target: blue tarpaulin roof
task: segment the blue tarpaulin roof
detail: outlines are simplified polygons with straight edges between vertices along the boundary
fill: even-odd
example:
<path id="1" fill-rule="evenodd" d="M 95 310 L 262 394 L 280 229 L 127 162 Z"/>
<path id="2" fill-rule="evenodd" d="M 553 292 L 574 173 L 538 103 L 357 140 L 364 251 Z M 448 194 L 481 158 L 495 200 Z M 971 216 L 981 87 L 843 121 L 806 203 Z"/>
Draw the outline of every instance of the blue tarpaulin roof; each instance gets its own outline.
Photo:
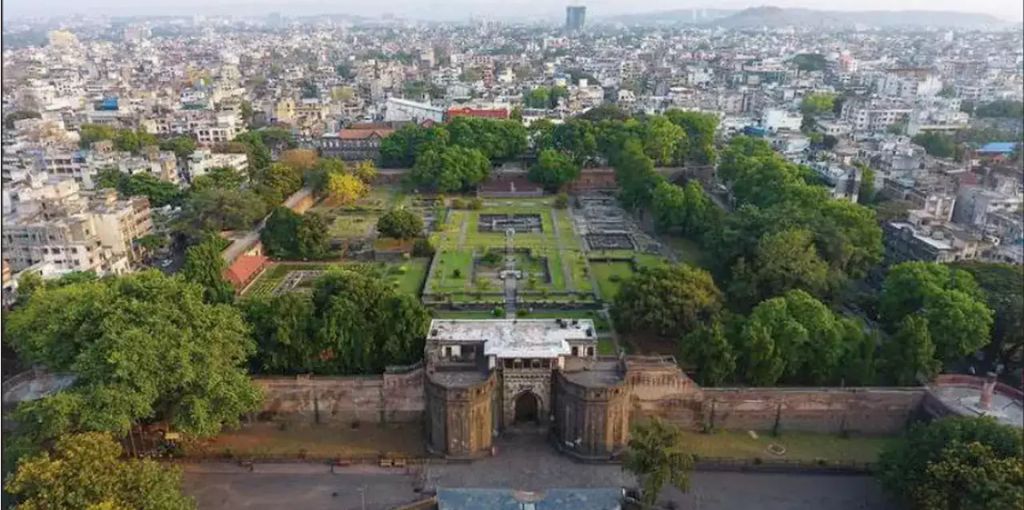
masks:
<path id="1" fill-rule="evenodd" d="M 981 147 L 977 152 L 982 153 L 1010 154 L 1014 151 L 1016 144 L 1012 142 L 992 142 Z"/>

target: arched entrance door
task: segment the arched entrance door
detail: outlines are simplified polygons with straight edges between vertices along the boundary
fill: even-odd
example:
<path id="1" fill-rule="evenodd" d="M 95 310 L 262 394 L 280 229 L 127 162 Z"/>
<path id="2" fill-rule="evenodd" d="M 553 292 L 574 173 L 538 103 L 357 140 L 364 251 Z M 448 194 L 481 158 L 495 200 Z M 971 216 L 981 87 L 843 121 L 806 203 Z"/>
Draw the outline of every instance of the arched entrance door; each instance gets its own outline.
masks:
<path id="1" fill-rule="evenodd" d="M 536 395 L 529 391 L 525 391 L 515 399 L 515 423 L 539 423 L 539 401 Z"/>

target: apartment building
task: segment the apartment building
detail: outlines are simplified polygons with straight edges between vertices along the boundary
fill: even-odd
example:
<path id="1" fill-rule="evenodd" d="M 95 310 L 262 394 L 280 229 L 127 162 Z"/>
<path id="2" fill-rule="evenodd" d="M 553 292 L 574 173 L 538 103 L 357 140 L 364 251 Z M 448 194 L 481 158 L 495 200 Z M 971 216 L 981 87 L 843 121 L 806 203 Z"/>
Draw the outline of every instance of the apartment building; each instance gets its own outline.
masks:
<path id="1" fill-rule="evenodd" d="M 140 197 L 119 200 L 114 190 L 106 190 L 89 197 L 80 192 L 76 182 L 69 179 L 53 179 L 44 183 L 31 182 L 9 191 L 5 191 L 5 198 L 12 197 L 5 205 L 3 221 L 3 256 L 15 273 L 33 267 L 45 278 L 53 278 L 74 271 L 90 271 L 101 275 L 129 272 L 135 253 L 133 244 L 135 240 L 150 233 L 153 227 L 148 199 Z"/>

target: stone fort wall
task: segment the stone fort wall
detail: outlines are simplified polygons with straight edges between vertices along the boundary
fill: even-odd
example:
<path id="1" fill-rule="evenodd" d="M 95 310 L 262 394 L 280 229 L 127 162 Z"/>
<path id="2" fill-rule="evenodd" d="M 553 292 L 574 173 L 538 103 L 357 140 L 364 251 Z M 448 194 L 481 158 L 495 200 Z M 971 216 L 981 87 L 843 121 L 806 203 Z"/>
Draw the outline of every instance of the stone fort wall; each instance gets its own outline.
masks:
<path id="1" fill-rule="evenodd" d="M 256 377 L 253 381 L 263 390 L 264 396 L 263 406 L 259 414 L 260 419 L 275 419 L 316 423 L 350 423 L 355 421 L 376 423 L 391 422 L 410 422 L 422 420 L 425 407 L 424 373 L 422 367 L 414 366 L 403 370 L 385 373 L 379 376 L 365 376 L 331 377 L 326 376 Z"/>

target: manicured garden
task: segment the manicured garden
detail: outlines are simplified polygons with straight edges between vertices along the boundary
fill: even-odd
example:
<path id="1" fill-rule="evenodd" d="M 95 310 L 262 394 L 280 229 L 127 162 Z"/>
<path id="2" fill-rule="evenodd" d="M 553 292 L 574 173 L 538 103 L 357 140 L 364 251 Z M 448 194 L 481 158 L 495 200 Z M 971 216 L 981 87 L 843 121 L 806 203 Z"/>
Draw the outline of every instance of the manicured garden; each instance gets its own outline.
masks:
<path id="1" fill-rule="evenodd" d="M 424 298 L 428 303 L 487 304 L 503 301 L 501 281 L 498 277 L 503 266 L 508 244 L 506 225 L 517 224 L 512 240 L 516 270 L 523 272 L 517 292 L 520 302 L 592 303 L 594 299 L 588 263 L 567 211 L 553 208 L 554 197 L 485 200 L 479 210 L 450 210 L 444 222 L 438 226 L 431 239 L 437 250 Z"/>
<path id="2" fill-rule="evenodd" d="M 270 296 L 285 280 L 289 274 L 298 271 L 324 271 L 334 267 L 349 267 L 359 265 L 367 267 L 371 270 L 379 271 L 381 275 L 397 287 L 400 292 L 418 297 L 427 273 L 428 265 L 428 258 L 413 258 L 401 261 L 385 263 L 381 262 L 363 263 L 354 261 L 301 263 L 295 262 L 288 262 L 272 263 L 246 290 L 242 297 L 250 298 Z M 295 290 L 307 289 L 312 284 L 312 280 L 301 282 Z"/>

